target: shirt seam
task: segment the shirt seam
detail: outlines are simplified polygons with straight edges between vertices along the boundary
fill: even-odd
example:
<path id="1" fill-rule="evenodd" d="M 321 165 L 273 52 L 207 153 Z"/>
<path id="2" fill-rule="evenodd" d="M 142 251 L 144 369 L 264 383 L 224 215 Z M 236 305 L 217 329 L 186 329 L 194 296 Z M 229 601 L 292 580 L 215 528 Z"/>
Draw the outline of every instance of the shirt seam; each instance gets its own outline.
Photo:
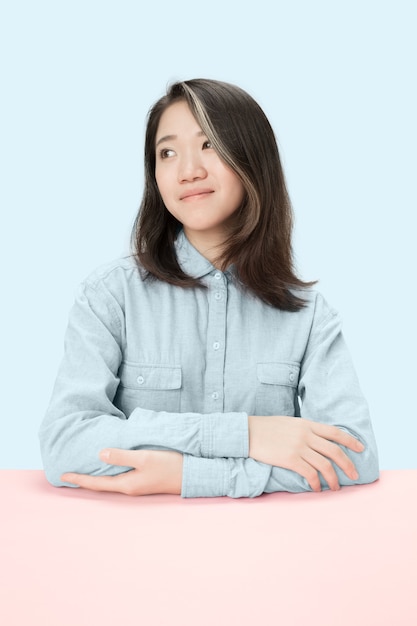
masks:
<path id="1" fill-rule="evenodd" d="M 100 297 L 99 293 L 100 289 L 105 296 L 108 307 L 113 319 L 117 324 L 120 334 L 123 330 L 123 325 L 121 319 L 117 310 L 112 300 L 113 296 L 101 281 L 100 281 L 93 285 L 93 284 L 85 282 L 84 283 L 85 286 L 94 291 L 95 295 L 99 298 Z M 86 294 L 87 300 L 88 298 L 87 292 Z"/>

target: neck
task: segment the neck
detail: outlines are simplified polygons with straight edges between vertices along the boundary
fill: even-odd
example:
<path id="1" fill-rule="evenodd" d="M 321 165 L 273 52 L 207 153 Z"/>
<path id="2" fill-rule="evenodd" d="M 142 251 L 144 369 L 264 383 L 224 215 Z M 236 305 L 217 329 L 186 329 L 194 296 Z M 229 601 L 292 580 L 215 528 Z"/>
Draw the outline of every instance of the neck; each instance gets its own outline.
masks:
<path id="1" fill-rule="evenodd" d="M 224 243 L 224 236 L 215 233 L 207 234 L 201 234 L 193 232 L 191 234 L 187 229 L 183 229 L 188 240 L 195 249 L 218 269 L 222 269 L 222 261 L 221 263 L 222 250 Z"/>

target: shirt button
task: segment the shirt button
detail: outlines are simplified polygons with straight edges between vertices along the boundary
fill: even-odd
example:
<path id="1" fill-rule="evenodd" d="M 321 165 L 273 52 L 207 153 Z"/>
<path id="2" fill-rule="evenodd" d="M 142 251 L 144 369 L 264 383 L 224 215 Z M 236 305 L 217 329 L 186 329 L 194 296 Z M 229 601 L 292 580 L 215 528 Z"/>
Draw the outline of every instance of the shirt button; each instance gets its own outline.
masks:
<path id="1" fill-rule="evenodd" d="M 141 385 L 145 382 L 145 380 L 143 376 L 138 376 L 137 378 L 137 382 L 140 386 Z"/>
<path id="2" fill-rule="evenodd" d="M 216 272 L 214 276 L 216 278 L 214 279 L 220 280 L 220 279 L 222 275 L 220 272 Z"/>
<path id="3" fill-rule="evenodd" d="M 217 400 L 219 396 L 219 395 L 217 392 L 213 392 L 212 394 L 212 398 L 215 400 Z"/>
<path id="4" fill-rule="evenodd" d="M 220 346 L 220 343 L 218 342 L 214 342 L 213 344 L 213 348 L 214 350 L 218 350 Z"/>
<path id="5" fill-rule="evenodd" d="M 290 373 L 289 375 L 289 379 L 292 383 L 293 382 L 295 377 L 293 373 Z"/>
<path id="6" fill-rule="evenodd" d="M 222 296 L 220 292 L 216 292 L 215 295 L 215 299 L 217 300 L 221 300 Z"/>

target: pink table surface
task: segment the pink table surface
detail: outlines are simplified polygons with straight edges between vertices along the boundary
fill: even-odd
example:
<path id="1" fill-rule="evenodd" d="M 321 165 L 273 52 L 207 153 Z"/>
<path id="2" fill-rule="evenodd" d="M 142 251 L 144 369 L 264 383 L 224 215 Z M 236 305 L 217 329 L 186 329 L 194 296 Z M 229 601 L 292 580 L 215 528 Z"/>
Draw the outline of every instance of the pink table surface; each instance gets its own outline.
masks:
<path id="1" fill-rule="evenodd" d="M 41 471 L 5 471 L 0 471 L 1 508 L 0 537 L 0 623 L 9 626 L 91 626 L 124 625 L 168 626 L 249 625 L 392 626 L 417 625 L 417 470 L 384 471 L 375 484 L 345 488 L 338 492 L 294 494 L 266 494 L 254 499 L 182 499 L 178 496 L 159 495 L 133 498 L 121 495 L 51 487 Z"/>

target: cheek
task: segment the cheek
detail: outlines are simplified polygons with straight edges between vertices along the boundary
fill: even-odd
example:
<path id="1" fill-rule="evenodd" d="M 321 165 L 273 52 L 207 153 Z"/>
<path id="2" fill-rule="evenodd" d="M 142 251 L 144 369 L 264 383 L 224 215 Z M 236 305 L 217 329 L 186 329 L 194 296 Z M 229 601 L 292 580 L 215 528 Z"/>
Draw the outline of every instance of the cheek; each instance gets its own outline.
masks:
<path id="1" fill-rule="evenodd" d="M 228 191 L 228 192 L 235 202 L 242 202 L 245 196 L 245 192 L 243 184 L 234 172 L 230 169 L 223 166 L 223 169 L 221 173 L 221 177 L 223 178 L 224 184 Z"/>
<path id="2" fill-rule="evenodd" d="M 177 217 L 176 210 L 176 206 L 175 201 L 172 196 L 172 183 L 169 176 L 164 173 L 158 172 L 156 168 L 155 173 L 155 179 L 157 187 L 163 203 L 168 212 Z"/>
<path id="3" fill-rule="evenodd" d="M 229 188 L 230 194 L 233 196 L 235 203 L 241 204 L 243 202 L 245 195 L 245 191 L 243 185 L 240 180 L 233 177 L 230 181 Z"/>

